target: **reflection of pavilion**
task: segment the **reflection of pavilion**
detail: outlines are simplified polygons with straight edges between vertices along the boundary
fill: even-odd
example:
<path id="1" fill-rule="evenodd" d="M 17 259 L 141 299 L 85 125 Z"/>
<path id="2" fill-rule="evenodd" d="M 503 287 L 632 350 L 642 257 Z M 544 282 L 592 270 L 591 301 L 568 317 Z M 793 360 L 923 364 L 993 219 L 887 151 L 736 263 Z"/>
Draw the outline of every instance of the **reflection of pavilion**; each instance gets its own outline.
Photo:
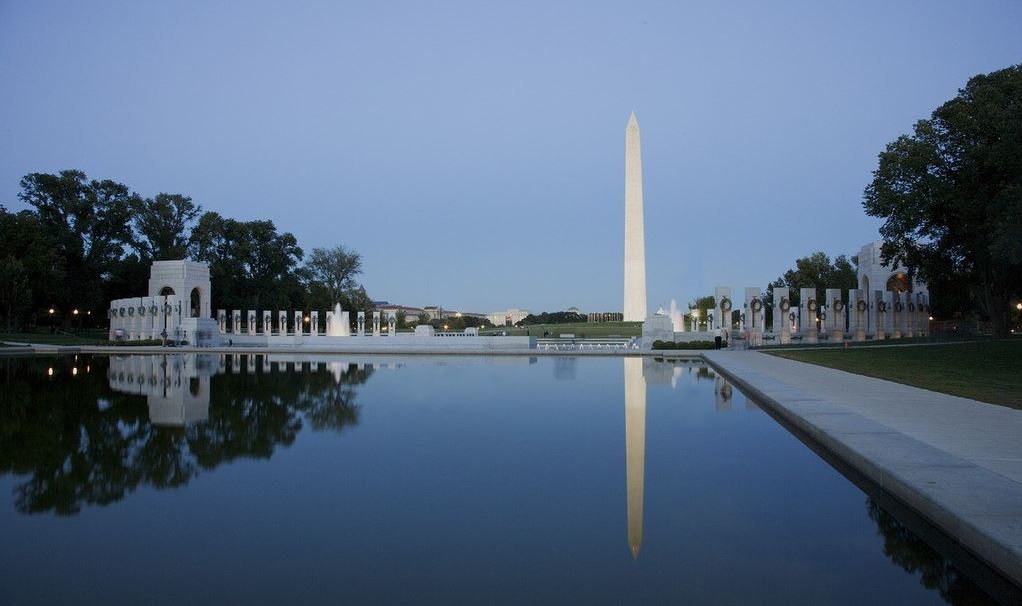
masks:
<path id="1" fill-rule="evenodd" d="M 646 397 L 646 385 L 643 373 L 643 359 L 635 357 L 624 357 L 624 364 L 626 465 L 628 541 L 633 558 L 637 558 L 642 543 L 643 521 L 645 429 Z"/>
<path id="2" fill-rule="evenodd" d="M 208 419 L 210 376 L 216 373 L 217 366 L 214 362 L 214 356 L 206 354 L 175 354 L 173 355 L 112 357 L 110 361 L 108 376 L 110 388 L 119 392 L 146 396 L 151 424 L 159 425 L 182 426 Z"/>

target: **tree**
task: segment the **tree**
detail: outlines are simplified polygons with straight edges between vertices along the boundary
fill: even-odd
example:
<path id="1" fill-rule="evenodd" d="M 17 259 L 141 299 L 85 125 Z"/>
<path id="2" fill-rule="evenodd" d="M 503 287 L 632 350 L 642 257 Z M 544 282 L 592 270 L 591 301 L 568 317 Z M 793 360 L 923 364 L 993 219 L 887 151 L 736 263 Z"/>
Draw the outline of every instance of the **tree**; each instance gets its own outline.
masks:
<path id="1" fill-rule="evenodd" d="M 36 214 L 28 210 L 12 213 L 0 206 L 0 258 L 11 256 L 23 264 L 31 290 L 31 301 L 28 307 L 22 310 L 21 317 L 12 320 L 21 325 L 31 323 L 32 313 L 47 309 L 56 302 L 64 287 L 63 259 L 58 254 L 55 241 L 46 231 L 40 223 Z"/>
<path id="2" fill-rule="evenodd" d="M 189 233 L 195 220 L 201 214 L 201 207 L 194 204 L 189 197 L 178 194 L 159 193 L 153 198 L 136 198 L 132 204 L 132 224 L 134 231 L 133 245 L 143 259 L 150 261 L 159 260 L 182 259 L 188 255 Z"/>
<path id="3" fill-rule="evenodd" d="M 356 252 L 341 245 L 331 248 L 314 248 L 305 265 L 311 280 L 320 283 L 325 287 L 333 302 L 341 302 L 343 298 L 358 287 L 355 277 L 362 273 L 362 263 L 361 256 Z"/>
<path id="4" fill-rule="evenodd" d="M 31 291 L 27 272 L 23 263 L 11 255 L 0 259 L 0 310 L 3 314 L 7 332 L 11 330 L 15 321 L 20 315 L 31 303 Z"/>
<path id="5" fill-rule="evenodd" d="M 864 193 L 864 207 L 868 215 L 883 218 L 884 260 L 904 264 L 933 286 L 949 275 L 975 293 L 980 312 L 990 318 L 995 334 L 1008 335 L 1010 300 L 1022 294 L 1022 64 L 971 78 L 958 95 L 935 110 L 930 118 L 916 122 L 912 135 L 904 135 L 887 145 Z"/>
<path id="6" fill-rule="evenodd" d="M 292 233 L 278 233 L 272 221 L 258 221 L 242 222 L 225 218 L 214 212 L 207 212 L 201 217 L 192 234 L 191 245 L 194 259 L 210 264 L 211 281 L 215 284 L 212 303 L 214 309 L 301 309 L 305 307 L 307 292 L 302 286 L 303 278 L 299 265 L 304 254 Z"/>
<path id="7" fill-rule="evenodd" d="M 857 288 L 857 273 L 854 263 L 858 262 L 854 256 L 851 261 L 844 255 L 840 255 L 832 261 L 822 250 L 808 256 L 797 259 L 794 267 L 785 272 L 783 276 L 768 285 L 767 289 L 771 294 L 771 299 L 765 303 L 772 303 L 772 289 L 787 286 L 791 291 L 791 305 L 800 304 L 800 288 L 816 288 L 816 300 L 822 301 L 825 297 L 825 289 L 830 288 L 842 289 L 842 301 L 847 302 L 847 290 Z"/>
<path id="8" fill-rule="evenodd" d="M 32 173 L 22 178 L 19 199 L 36 210 L 39 223 L 52 238 L 65 271 L 63 288 L 55 292 L 56 302 L 64 308 L 102 309 L 106 302 L 102 300 L 102 279 L 110 266 L 122 257 L 124 244 L 131 242 L 132 236 L 129 225 L 131 207 L 139 198 L 124 185 L 110 180 L 88 181 L 85 173 L 77 170 L 64 170 L 58 174 Z M 65 325 L 70 322 L 70 316 L 65 314 Z"/>

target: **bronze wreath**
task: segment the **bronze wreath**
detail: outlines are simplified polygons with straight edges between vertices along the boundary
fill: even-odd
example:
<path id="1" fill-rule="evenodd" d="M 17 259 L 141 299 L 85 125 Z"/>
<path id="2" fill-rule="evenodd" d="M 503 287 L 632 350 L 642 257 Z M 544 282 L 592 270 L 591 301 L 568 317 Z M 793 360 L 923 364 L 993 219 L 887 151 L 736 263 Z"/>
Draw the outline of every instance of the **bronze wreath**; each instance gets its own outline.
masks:
<path id="1" fill-rule="evenodd" d="M 172 310 L 171 304 L 169 303 L 165 303 L 164 306 L 164 311 L 166 315 L 170 315 Z"/>
<path id="2" fill-rule="evenodd" d="M 836 298 L 833 303 L 833 308 L 835 312 L 839 312 L 842 311 L 843 307 L 843 303 L 840 299 Z"/>
<path id="3" fill-rule="evenodd" d="M 158 310 L 158 309 L 157 305 L 153 304 L 150 308 L 150 313 L 155 316 L 157 314 Z"/>
<path id="4" fill-rule="evenodd" d="M 916 311 L 916 307 L 914 303 L 909 301 L 908 308 L 910 312 L 914 312 Z"/>
<path id="5" fill-rule="evenodd" d="M 723 297 L 720 302 L 720 306 L 722 310 L 726 311 L 731 309 L 731 300 L 727 297 Z"/>
<path id="6" fill-rule="evenodd" d="M 793 322 L 795 321 L 795 318 L 796 316 L 794 312 L 790 312 L 789 315 L 789 320 Z"/>
<path id="7" fill-rule="evenodd" d="M 865 301 L 860 299 L 856 302 L 856 307 L 859 312 L 863 312 L 867 310 L 867 305 Z"/>
<path id="8" fill-rule="evenodd" d="M 135 307 L 131 307 L 127 309 L 129 317 L 130 316 L 134 316 L 135 309 L 133 308 Z"/>
<path id="9" fill-rule="evenodd" d="M 818 306 L 816 301 L 814 298 L 810 298 L 807 303 L 807 307 L 809 311 L 814 312 L 817 310 Z"/>
<path id="10" fill-rule="evenodd" d="M 126 312 L 124 307 L 120 307 L 122 308 L 119 308 L 119 313 L 120 317 L 124 317 L 126 313 Z"/>
<path id="11" fill-rule="evenodd" d="M 758 312 L 762 309 L 762 302 L 757 298 L 758 299 L 753 299 L 751 303 L 751 307 L 753 311 Z"/>
<path id="12" fill-rule="evenodd" d="M 887 310 L 887 306 L 886 302 L 882 301 L 878 301 L 877 304 L 877 308 L 879 312 L 884 312 L 885 314 Z"/>
<path id="13" fill-rule="evenodd" d="M 903 311 L 904 307 L 900 300 L 894 303 L 894 308 L 896 312 L 900 312 Z"/>
<path id="14" fill-rule="evenodd" d="M 780 308 L 782 312 L 788 312 L 791 306 L 789 301 L 788 298 L 782 298 L 780 304 Z"/>

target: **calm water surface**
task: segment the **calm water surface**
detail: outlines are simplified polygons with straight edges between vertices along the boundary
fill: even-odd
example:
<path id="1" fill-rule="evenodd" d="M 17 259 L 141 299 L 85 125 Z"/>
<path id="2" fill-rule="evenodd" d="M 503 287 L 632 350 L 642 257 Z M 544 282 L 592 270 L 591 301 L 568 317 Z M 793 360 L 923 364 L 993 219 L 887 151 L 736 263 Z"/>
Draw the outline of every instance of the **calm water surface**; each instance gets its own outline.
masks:
<path id="1" fill-rule="evenodd" d="M 685 603 L 866 604 L 986 603 L 989 599 L 969 578 L 738 391 L 702 365 L 627 358 L 439 358 L 177 355 L 0 360 L 0 604 L 454 603 Z"/>

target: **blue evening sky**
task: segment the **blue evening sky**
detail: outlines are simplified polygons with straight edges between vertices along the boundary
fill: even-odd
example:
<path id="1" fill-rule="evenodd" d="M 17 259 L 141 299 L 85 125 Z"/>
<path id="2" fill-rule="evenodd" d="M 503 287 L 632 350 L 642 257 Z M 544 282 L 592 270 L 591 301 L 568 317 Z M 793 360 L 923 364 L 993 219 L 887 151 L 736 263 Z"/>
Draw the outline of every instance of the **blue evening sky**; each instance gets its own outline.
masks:
<path id="1" fill-rule="evenodd" d="M 970 76 L 1022 61 L 1022 1 L 804 1 L 800 2 L 103 2 L 0 1 L 0 204 L 18 210 L 18 179 L 26 173 L 81 168 L 92 177 L 120 180 L 145 196 L 162 191 L 188 194 L 206 209 L 241 219 L 271 219 L 307 249 L 343 243 L 363 253 L 369 296 L 400 303 L 487 312 L 513 306 L 538 311 L 580 306 L 585 312 L 622 309 L 624 127 L 630 110 L 637 111 L 643 139 L 649 309 L 712 292 L 714 285 L 764 286 L 806 253 L 852 254 L 877 235 L 879 221 L 863 216 L 860 199 L 882 147 L 955 94 Z"/>

